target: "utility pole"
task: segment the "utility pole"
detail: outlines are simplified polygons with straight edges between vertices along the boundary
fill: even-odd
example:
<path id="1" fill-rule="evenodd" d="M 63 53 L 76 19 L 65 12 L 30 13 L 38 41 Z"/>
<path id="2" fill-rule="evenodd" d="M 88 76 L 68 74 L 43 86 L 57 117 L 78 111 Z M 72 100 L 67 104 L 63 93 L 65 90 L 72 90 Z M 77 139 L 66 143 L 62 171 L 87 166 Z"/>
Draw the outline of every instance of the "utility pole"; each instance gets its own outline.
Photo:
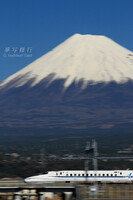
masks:
<path id="1" fill-rule="evenodd" d="M 94 170 L 96 171 L 96 175 L 97 173 L 98 166 L 97 161 L 98 152 L 97 147 L 97 143 L 94 139 L 92 142 L 93 156 L 93 162 Z"/>
<path id="2" fill-rule="evenodd" d="M 46 166 L 45 152 L 44 148 L 41 149 L 40 159 L 41 169 L 41 173 L 43 173 Z"/>
<path id="3" fill-rule="evenodd" d="M 97 173 L 98 167 L 97 160 L 98 152 L 97 147 L 97 143 L 94 139 L 92 142 L 92 147 L 94 151 L 93 156 L 93 164 L 95 173 L 95 177 L 94 184 L 95 192 L 94 195 L 96 199 L 98 191 L 97 177 Z"/>
<path id="4" fill-rule="evenodd" d="M 94 192 L 93 194 L 96 199 L 98 190 L 97 179 L 97 172 L 98 168 L 97 159 L 98 153 L 97 146 L 97 142 L 94 140 L 92 140 L 92 143 L 88 142 L 87 143 L 85 150 L 85 152 L 87 156 L 86 160 L 85 161 L 85 167 L 86 181 L 88 181 L 88 175 L 87 177 L 89 168 L 89 164 L 90 154 L 92 157 L 93 163 L 94 177 L 95 175 L 94 180 L 94 185 L 91 187 L 90 188 L 91 191 L 95 191 Z"/>
<path id="5" fill-rule="evenodd" d="M 90 146 L 90 142 L 87 142 L 86 149 L 85 147 L 85 152 L 87 156 L 87 159 L 85 161 L 85 171 L 86 177 L 86 181 L 88 181 L 88 177 L 87 176 L 89 168 L 89 152 Z"/>

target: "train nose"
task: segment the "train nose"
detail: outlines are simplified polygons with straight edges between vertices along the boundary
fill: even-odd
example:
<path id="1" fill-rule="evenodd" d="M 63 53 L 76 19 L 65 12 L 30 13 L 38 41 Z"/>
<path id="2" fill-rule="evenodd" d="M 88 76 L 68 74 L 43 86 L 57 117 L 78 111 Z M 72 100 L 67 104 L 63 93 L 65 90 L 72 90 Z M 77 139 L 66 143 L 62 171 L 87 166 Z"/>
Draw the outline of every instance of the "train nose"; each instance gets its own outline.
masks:
<path id="1" fill-rule="evenodd" d="M 24 179 L 24 183 L 27 183 L 27 179 L 28 178 Z"/>
<path id="2" fill-rule="evenodd" d="M 24 183 L 29 183 L 30 182 L 30 178 L 26 178 L 25 180 L 24 178 Z"/>

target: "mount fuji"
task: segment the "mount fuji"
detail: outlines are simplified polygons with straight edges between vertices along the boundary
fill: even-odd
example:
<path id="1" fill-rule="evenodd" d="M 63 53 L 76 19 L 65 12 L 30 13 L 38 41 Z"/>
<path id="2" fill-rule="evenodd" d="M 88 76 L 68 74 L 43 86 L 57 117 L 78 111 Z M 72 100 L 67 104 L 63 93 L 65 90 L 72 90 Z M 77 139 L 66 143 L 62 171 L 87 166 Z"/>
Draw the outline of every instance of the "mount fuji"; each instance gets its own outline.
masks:
<path id="1" fill-rule="evenodd" d="M 59 127 L 79 129 L 87 129 L 93 127 L 97 127 L 101 129 L 111 129 L 111 128 L 133 123 L 133 52 L 121 46 L 112 40 L 104 36 L 86 35 L 75 34 L 62 43 L 51 51 L 0 83 L 0 127 L 7 126 L 18 127 Z"/>

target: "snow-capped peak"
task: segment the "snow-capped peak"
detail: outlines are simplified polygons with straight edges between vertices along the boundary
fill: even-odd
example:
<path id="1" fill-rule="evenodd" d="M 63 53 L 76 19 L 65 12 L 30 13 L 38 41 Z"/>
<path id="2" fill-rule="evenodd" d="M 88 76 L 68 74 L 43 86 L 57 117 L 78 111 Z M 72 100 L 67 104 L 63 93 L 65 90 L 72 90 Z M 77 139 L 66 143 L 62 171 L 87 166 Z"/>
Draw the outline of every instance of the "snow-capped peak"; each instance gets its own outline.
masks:
<path id="1" fill-rule="evenodd" d="M 14 86 L 17 87 L 23 85 L 32 78 L 33 80 L 31 87 L 37 84 L 46 77 L 51 74 L 55 74 L 52 80 L 59 79 L 66 79 L 64 86 L 67 87 L 74 81 L 79 81 L 82 79 L 85 84 L 89 82 L 93 82 L 93 83 L 114 81 L 120 83 L 128 80 L 129 79 L 133 79 L 133 53 L 125 48 L 119 45 L 110 39 L 104 36 L 90 35 L 84 35 L 76 34 L 71 37 L 52 50 L 35 61 L 13 75 L 3 81 L 0 85 L 1 87 L 5 85 L 14 79 L 19 79 L 16 81 Z"/>

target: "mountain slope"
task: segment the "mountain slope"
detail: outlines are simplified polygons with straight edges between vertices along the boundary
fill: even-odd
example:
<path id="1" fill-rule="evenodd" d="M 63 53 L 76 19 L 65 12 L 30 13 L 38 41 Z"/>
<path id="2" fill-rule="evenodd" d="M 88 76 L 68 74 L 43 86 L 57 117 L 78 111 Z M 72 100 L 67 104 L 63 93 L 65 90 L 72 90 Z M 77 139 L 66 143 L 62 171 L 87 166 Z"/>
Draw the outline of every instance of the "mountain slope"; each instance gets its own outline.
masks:
<path id="1" fill-rule="evenodd" d="M 124 124 L 133 124 L 133 118 L 133 53 L 104 36 L 81 35 L 76 34 L 54 49 L 29 65 L 3 81 L 0 85 L 0 127 L 7 126 L 20 127 L 43 127 L 47 128 L 56 127 L 78 129 L 88 129 L 94 127 L 102 129 L 110 129 L 113 127 L 120 127 Z"/>
<path id="2" fill-rule="evenodd" d="M 93 82 L 97 83 L 100 82 L 104 82 L 115 81 L 119 83 L 125 81 L 129 79 L 133 79 L 133 53 L 130 51 L 119 45 L 110 39 L 104 36 L 100 36 L 86 35 L 75 34 L 64 42 L 48 53 L 35 61 L 26 67 L 8 78 L 0 85 L 1 87 L 5 85 L 11 81 L 16 79 L 17 81 L 13 86 L 17 87 L 25 84 L 30 80 L 32 80 L 32 86 L 37 84 L 45 78 L 52 74 L 53 74 L 51 81 L 58 79 L 66 79 L 64 85 L 66 87 L 70 86 L 70 85 L 74 80 L 76 81 L 83 80 L 83 84 L 85 85 L 89 82 Z"/>

